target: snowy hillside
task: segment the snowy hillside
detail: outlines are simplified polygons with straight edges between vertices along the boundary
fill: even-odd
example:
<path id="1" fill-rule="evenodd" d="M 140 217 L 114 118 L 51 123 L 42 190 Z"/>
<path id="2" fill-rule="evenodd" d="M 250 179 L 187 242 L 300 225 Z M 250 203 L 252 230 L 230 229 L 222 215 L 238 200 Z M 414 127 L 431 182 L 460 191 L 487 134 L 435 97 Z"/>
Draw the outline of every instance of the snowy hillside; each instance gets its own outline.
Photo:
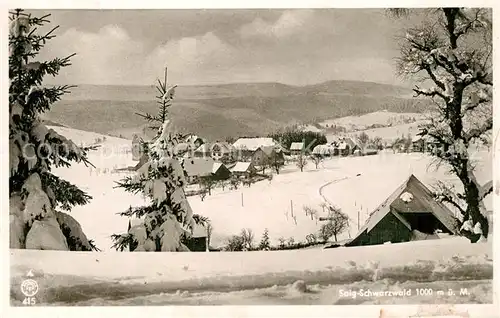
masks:
<path id="1" fill-rule="evenodd" d="M 328 120 L 321 122 L 320 125 L 324 127 L 335 125 L 345 127 L 349 131 L 366 129 L 373 125 L 392 126 L 406 124 L 415 121 L 421 121 L 425 119 L 425 115 L 418 113 L 398 113 L 386 111 L 379 111 L 357 116 L 350 116 Z"/>
<path id="2" fill-rule="evenodd" d="M 361 130 L 365 133 L 371 138 L 379 137 L 390 145 L 395 139 L 403 136 L 407 137 L 409 133 L 413 138 L 419 131 L 420 133 L 419 126 L 422 122 L 420 121 L 415 123 L 403 124 L 397 125 L 389 127 L 371 128 L 372 129 Z M 356 137 L 362 132 L 356 131 L 354 132 L 346 133 L 347 136 Z M 327 140 L 331 139 L 335 137 L 335 135 L 327 135 Z"/>

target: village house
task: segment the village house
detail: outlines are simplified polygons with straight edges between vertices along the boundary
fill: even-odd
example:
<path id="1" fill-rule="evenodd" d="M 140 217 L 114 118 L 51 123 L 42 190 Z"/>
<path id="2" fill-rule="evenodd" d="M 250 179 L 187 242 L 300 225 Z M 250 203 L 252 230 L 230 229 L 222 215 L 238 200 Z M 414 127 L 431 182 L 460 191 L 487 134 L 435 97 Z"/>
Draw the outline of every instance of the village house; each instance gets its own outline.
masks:
<path id="1" fill-rule="evenodd" d="M 427 152 L 434 153 L 440 151 L 448 151 L 448 148 L 443 146 L 443 145 L 436 140 L 431 137 L 427 136 L 422 136 L 418 135 L 414 137 L 413 136 L 411 143 L 411 151 L 414 152 Z"/>
<path id="2" fill-rule="evenodd" d="M 371 144 L 367 144 L 363 149 L 361 153 L 365 156 L 368 155 L 374 155 L 378 154 L 379 150 L 376 145 Z"/>
<path id="3" fill-rule="evenodd" d="M 230 178 L 231 176 L 231 172 L 224 163 L 219 162 L 215 162 L 212 168 L 212 175 L 215 181 L 216 180 L 226 180 Z"/>
<path id="4" fill-rule="evenodd" d="M 241 178 L 251 178 L 257 171 L 255 167 L 252 162 L 237 162 L 235 166 L 231 168 L 231 173 L 235 176 Z"/>
<path id="5" fill-rule="evenodd" d="M 338 152 L 339 155 L 344 156 L 348 156 L 351 152 L 351 150 L 349 144 L 344 141 L 340 141 L 337 146 Z"/>
<path id="6" fill-rule="evenodd" d="M 353 154 L 355 152 L 353 151 L 360 150 L 360 151 L 362 150 L 359 144 L 353 139 L 349 137 L 345 137 L 341 139 L 348 145 L 349 149 L 349 154 Z"/>
<path id="7" fill-rule="evenodd" d="M 282 148 L 281 145 L 272 138 L 262 137 L 257 138 L 239 138 L 233 145 L 237 153 L 237 160 L 250 160 L 254 152 L 260 147 L 269 147 Z"/>
<path id="8" fill-rule="evenodd" d="M 331 144 L 333 145 L 336 150 L 334 155 L 348 156 L 351 155 L 355 154 L 362 155 L 363 153 L 361 148 L 358 143 L 351 138 L 349 137 L 338 137 L 333 140 Z"/>
<path id="9" fill-rule="evenodd" d="M 316 156 L 322 156 L 326 157 L 335 156 L 337 153 L 338 155 L 338 150 L 334 145 L 330 144 L 326 144 L 324 145 L 318 145 L 313 149 L 312 154 Z"/>
<path id="10" fill-rule="evenodd" d="M 394 243 L 428 239 L 439 239 L 438 233 L 451 235 L 456 233 L 456 220 L 453 213 L 443 204 L 435 200 L 430 190 L 419 180 L 412 174 L 405 182 L 376 209 L 370 215 L 367 221 L 356 236 L 344 245 L 353 246 L 383 244 L 389 242 Z"/>
<path id="11" fill-rule="evenodd" d="M 291 155 L 298 155 L 304 152 L 305 150 L 305 143 L 303 142 L 292 142 L 290 146 L 290 151 Z"/>
<path id="12" fill-rule="evenodd" d="M 199 148 L 201 145 L 205 143 L 205 141 L 200 137 L 196 135 L 188 135 L 185 140 L 188 143 L 193 145 L 192 148 L 195 149 Z"/>
<path id="13" fill-rule="evenodd" d="M 256 167 L 263 167 L 273 165 L 284 165 L 285 161 L 283 152 L 278 147 L 278 149 L 272 146 L 261 146 L 254 152 L 251 158 L 252 164 Z"/>
<path id="14" fill-rule="evenodd" d="M 411 148 L 412 152 L 425 152 L 426 148 L 426 142 L 424 137 L 423 139 L 423 136 L 418 135 L 413 137 L 411 143 L 412 141 Z"/>
<path id="15" fill-rule="evenodd" d="M 214 143 L 206 143 L 197 148 L 194 152 L 194 157 L 201 158 L 206 158 L 210 157 L 216 161 L 227 163 L 234 161 L 236 156 L 236 151 L 234 147 L 230 144 L 226 142 L 218 142 Z"/>
<path id="16" fill-rule="evenodd" d="M 227 167 L 223 164 L 219 162 L 215 162 L 212 158 L 185 158 L 181 159 L 181 164 L 184 169 L 187 180 L 189 184 L 191 184 L 199 182 L 200 178 L 206 177 L 210 177 L 214 180 L 224 180 L 228 179 L 231 175 L 231 173 Z"/>

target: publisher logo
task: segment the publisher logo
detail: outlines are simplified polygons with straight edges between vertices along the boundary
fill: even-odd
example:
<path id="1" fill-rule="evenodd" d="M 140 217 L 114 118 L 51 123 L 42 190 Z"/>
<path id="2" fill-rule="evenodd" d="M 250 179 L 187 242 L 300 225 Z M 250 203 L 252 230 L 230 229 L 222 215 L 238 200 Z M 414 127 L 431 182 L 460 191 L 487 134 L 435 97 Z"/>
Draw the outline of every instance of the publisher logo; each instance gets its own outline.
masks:
<path id="1" fill-rule="evenodd" d="M 36 295 L 38 293 L 39 289 L 38 283 L 35 280 L 31 279 L 27 279 L 23 281 L 21 285 L 21 292 L 27 297 L 32 297 Z"/>

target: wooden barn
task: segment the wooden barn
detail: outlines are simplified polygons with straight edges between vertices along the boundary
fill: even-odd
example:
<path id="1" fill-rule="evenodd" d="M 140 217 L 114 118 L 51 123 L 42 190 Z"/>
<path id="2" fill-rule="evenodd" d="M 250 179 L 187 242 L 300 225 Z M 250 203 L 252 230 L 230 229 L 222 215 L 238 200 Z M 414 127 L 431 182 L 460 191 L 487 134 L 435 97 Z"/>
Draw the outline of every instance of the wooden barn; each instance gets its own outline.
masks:
<path id="1" fill-rule="evenodd" d="M 426 239 L 434 239 L 439 238 L 436 233 L 456 234 L 456 220 L 452 212 L 444 205 L 434 200 L 431 191 L 420 181 L 412 174 L 391 196 L 374 211 L 371 214 L 365 225 L 361 228 L 358 234 L 349 242 L 344 245 L 349 246 L 354 246 L 383 244 L 388 242 L 395 243 Z"/>

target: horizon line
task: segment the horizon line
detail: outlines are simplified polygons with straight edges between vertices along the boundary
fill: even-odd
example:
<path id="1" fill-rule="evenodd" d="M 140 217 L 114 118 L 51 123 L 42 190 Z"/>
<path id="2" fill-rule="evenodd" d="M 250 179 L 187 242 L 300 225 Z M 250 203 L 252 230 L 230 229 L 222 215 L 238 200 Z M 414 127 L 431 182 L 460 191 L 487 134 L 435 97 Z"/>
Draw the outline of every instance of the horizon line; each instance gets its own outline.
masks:
<path id="1" fill-rule="evenodd" d="M 360 80 L 338 79 L 333 79 L 320 82 L 308 84 L 299 85 L 295 84 L 288 84 L 276 81 L 258 81 L 236 82 L 205 83 L 193 84 L 175 84 L 179 87 L 213 86 L 235 85 L 248 84 L 277 84 L 286 86 L 297 87 L 303 87 L 319 85 L 326 83 L 333 82 L 349 82 L 364 83 L 384 85 L 397 87 L 409 89 L 413 88 L 410 86 L 406 86 L 402 84 L 393 84 L 382 82 Z M 82 83 L 74 83 L 70 84 L 66 83 L 50 83 L 49 85 L 64 85 L 87 86 L 111 86 L 122 87 L 126 86 L 133 87 L 146 87 L 155 86 L 156 83 L 147 85 L 143 84 L 104 84 Z"/>

